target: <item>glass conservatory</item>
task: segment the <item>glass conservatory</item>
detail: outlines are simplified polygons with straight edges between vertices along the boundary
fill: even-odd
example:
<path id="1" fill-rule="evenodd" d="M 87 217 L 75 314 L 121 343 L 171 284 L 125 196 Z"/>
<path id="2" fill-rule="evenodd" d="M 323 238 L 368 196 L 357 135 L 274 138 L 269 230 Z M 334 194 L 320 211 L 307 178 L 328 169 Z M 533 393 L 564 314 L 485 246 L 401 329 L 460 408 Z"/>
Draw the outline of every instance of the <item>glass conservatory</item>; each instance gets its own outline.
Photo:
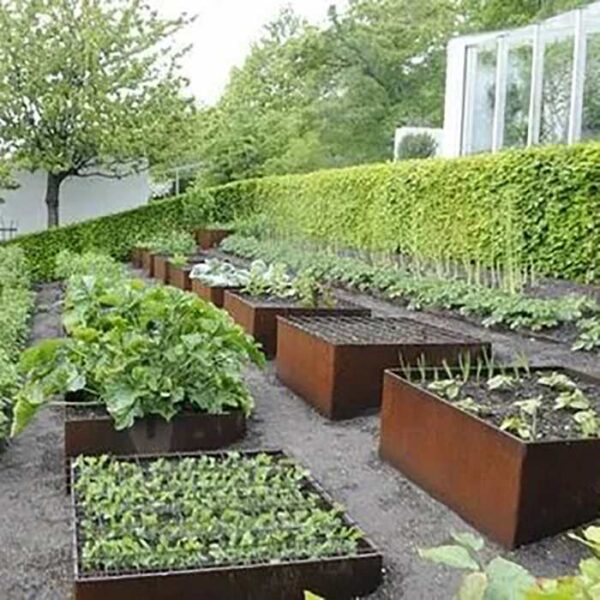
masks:
<path id="1" fill-rule="evenodd" d="M 444 135 L 442 153 L 447 156 L 454 156 L 548 143 L 573 143 L 581 140 L 600 139 L 600 2 L 595 2 L 585 7 L 521 29 L 460 37 L 449 43 Z"/>

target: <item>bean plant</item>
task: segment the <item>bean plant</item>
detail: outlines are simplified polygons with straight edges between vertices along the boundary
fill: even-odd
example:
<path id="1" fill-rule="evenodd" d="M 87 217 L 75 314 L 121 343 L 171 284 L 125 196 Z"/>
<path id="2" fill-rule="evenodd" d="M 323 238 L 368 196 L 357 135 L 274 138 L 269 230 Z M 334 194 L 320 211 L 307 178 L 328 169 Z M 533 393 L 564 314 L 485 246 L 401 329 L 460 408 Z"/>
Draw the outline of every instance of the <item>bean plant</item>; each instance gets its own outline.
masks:
<path id="1" fill-rule="evenodd" d="M 245 456 L 234 452 L 219 456 L 203 456 L 130 461 L 108 457 L 79 457 L 74 465 L 75 475 L 74 491 L 78 517 L 77 537 L 80 549 L 80 565 L 85 575 L 109 570 L 126 571 L 159 571 L 274 562 L 355 554 L 362 534 L 344 521 L 340 507 L 326 507 L 319 495 L 306 488 L 307 472 L 285 458 L 264 454 Z"/>
<path id="2" fill-rule="evenodd" d="M 585 321 L 600 312 L 600 307 L 593 299 L 580 295 L 568 295 L 558 298 L 540 298 L 527 296 L 523 293 L 485 285 L 472 280 L 457 278 L 442 278 L 439 274 L 400 266 L 392 262 L 376 264 L 351 253 L 344 254 L 297 246 L 272 240 L 262 240 L 234 235 L 224 240 L 221 246 L 224 251 L 247 258 L 284 262 L 296 272 L 307 270 L 320 282 L 383 295 L 387 299 L 402 300 L 412 310 L 439 309 L 456 311 L 463 315 L 479 318 L 484 326 L 533 331 L 547 330 L 567 324 L 580 324 L 581 336 L 576 343 L 576 349 L 594 349 L 597 345 L 593 340 L 600 339 L 597 327 Z"/>
<path id="3" fill-rule="evenodd" d="M 157 235 L 147 240 L 138 243 L 139 247 L 147 248 L 151 252 L 170 256 L 181 255 L 188 255 L 194 253 L 198 247 L 194 236 L 184 231 L 171 231 Z"/>

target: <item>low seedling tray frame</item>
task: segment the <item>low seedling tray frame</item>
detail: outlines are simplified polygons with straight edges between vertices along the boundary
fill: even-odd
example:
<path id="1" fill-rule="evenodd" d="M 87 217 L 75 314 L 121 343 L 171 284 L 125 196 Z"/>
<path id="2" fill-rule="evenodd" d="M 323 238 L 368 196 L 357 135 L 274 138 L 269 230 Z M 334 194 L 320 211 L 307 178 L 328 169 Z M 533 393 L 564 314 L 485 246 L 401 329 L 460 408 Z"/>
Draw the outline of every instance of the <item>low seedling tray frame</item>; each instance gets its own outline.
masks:
<path id="1" fill-rule="evenodd" d="M 75 461 L 71 461 L 70 472 L 74 551 L 74 600 L 128 600 L 132 598 L 144 598 L 148 600 L 263 600 L 302 600 L 307 589 L 330 600 L 349 600 L 354 597 L 367 595 L 375 591 L 382 581 L 382 557 L 367 537 L 360 539 L 358 552 L 351 556 L 283 561 L 275 564 L 261 563 L 171 571 L 149 572 L 108 572 L 104 574 L 90 576 L 82 572 L 80 561 L 81 548 L 79 542 L 78 517 L 79 513 L 74 483 L 77 477 Z M 331 498 L 315 480 L 307 477 L 305 485 L 306 489 L 319 495 L 324 505 L 332 507 L 334 503 Z M 275 457 L 286 458 L 282 451 L 245 451 L 241 455 L 249 457 L 259 454 L 269 454 Z M 160 455 L 149 457 L 122 457 L 122 460 L 145 461 L 165 457 Z M 176 460 L 201 454 L 189 454 L 171 455 L 165 458 Z M 344 522 L 349 526 L 357 526 L 345 515 Z M 219 457 L 224 453 L 203 453 Z"/>

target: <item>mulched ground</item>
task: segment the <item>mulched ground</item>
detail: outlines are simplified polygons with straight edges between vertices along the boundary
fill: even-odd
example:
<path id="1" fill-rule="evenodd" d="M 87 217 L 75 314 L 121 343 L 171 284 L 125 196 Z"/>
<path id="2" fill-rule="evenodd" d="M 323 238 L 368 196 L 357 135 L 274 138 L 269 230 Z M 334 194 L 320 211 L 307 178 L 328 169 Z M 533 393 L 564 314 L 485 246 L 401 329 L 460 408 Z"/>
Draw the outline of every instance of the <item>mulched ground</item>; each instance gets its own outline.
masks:
<path id="1" fill-rule="evenodd" d="M 271 362 L 265 371 L 249 370 L 246 379 L 258 405 L 242 448 L 281 448 L 305 465 L 333 496 L 347 507 L 348 511 L 384 554 L 386 565 L 385 583 L 372 599 L 442 600 L 451 598 L 459 578 L 458 574 L 423 561 L 416 554 L 416 549 L 446 542 L 449 530 L 472 531 L 463 521 L 378 458 L 378 417 L 374 415 L 339 423 L 328 422 L 278 382 Z M 67 599 L 71 593 L 71 536 L 69 522 L 69 501 L 64 492 L 61 413 L 47 411 L 24 435 L 14 442 L 0 458 L 0 599 L 28 600 Z M 478 336 L 493 342 L 499 354 L 507 358 L 523 351 L 537 364 L 566 364 L 593 372 L 599 366 L 596 358 L 581 354 L 571 354 L 567 347 L 528 339 L 515 334 L 490 332 L 463 321 L 410 312 L 403 308 L 361 295 L 344 293 L 339 298 L 372 308 L 377 316 L 409 316 L 422 323 L 437 325 L 471 336 Z M 573 571 L 586 550 L 563 535 L 508 553 L 489 543 L 487 551 L 490 556 L 500 553 L 524 565 L 538 575 L 552 576 Z M 59 297 L 59 286 L 51 285 L 40 288 L 39 310 L 34 323 L 32 340 L 60 335 L 59 310 L 54 304 Z"/>

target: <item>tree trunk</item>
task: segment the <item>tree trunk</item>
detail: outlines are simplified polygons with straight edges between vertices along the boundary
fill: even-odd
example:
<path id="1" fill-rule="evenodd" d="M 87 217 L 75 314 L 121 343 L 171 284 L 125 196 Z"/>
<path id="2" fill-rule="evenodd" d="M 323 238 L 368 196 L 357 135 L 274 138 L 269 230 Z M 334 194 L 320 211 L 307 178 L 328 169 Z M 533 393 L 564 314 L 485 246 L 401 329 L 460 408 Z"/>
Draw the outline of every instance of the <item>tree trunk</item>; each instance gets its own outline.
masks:
<path id="1" fill-rule="evenodd" d="M 47 178 L 46 196 L 45 200 L 47 207 L 47 220 L 48 228 L 53 228 L 59 226 L 59 205 L 60 187 L 65 177 L 65 175 L 61 173 L 58 174 L 49 172 Z"/>

